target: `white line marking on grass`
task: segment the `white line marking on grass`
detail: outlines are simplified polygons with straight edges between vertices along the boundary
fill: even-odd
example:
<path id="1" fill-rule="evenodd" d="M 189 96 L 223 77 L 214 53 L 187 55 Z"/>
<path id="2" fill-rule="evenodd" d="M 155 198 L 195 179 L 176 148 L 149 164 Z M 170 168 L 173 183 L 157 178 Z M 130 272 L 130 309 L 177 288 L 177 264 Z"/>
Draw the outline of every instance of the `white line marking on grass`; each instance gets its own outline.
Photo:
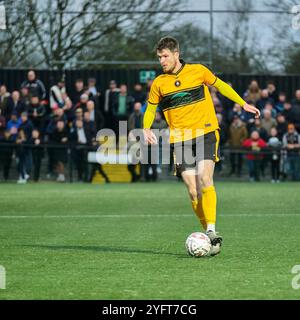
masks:
<path id="1" fill-rule="evenodd" d="M 68 218 L 66 219 L 75 218 L 80 218 L 78 219 L 87 218 L 91 219 L 98 218 L 148 218 L 157 217 L 161 218 L 184 217 L 193 217 L 193 213 L 189 214 L 135 214 L 137 215 L 131 214 L 110 214 L 88 215 L 12 215 L 0 216 L 0 219 L 36 219 L 34 218 L 41 219 L 61 219 Z M 219 218 L 228 217 L 295 217 L 299 216 L 300 218 L 300 213 L 268 213 L 266 214 L 219 214 L 218 216 Z"/>

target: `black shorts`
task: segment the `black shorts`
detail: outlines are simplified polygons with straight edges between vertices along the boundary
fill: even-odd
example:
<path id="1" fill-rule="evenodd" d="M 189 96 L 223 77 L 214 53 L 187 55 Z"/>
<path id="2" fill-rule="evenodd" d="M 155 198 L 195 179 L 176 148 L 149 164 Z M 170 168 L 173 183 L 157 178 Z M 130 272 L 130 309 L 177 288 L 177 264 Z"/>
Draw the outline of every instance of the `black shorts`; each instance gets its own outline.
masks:
<path id="1" fill-rule="evenodd" d="M 220 159 L 220 150 L 219 145 L 220 137 L 219 130 L 215 130 L 199 137 L 186 141 L 176 143 L 172 144 L 174 159 L 175 175 L 179 177 L 181 176 L 181 173 L 187 170 L 195 169 L 198 163 L 202 160 L 212 160 L 217 163 Z"/>

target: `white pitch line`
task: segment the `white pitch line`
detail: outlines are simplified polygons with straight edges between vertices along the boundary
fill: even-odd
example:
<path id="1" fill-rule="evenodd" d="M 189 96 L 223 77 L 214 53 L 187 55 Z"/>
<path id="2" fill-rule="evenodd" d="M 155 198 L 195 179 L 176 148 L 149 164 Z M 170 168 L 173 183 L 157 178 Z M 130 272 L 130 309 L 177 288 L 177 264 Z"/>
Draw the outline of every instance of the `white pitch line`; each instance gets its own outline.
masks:
<path id="1" fill-rule="evenodd" d="M 43 218 L 48 219 L 52 219 L 77 218 L 81 219 L 87 218 L 91 219 L 98 218 L 148 218 L 157 217 L 161 218 L 184 217 L 195 217 L 192 213 L 190 214 L 135 214 L 137 215 L 125 214 L 121 215 L 117 214 L 91 215 L 12 215 L 0 216 L 0 219 L 36 219 L 34 218 L 41 219 Z M 295 217 L 299 216 L 300 218 L 300 213 L 273 213 L 269 214 L 224 214 L 218 215 L 218 218 L 229 217 L 277 217 L 275 216 L 282 217 Z"/>

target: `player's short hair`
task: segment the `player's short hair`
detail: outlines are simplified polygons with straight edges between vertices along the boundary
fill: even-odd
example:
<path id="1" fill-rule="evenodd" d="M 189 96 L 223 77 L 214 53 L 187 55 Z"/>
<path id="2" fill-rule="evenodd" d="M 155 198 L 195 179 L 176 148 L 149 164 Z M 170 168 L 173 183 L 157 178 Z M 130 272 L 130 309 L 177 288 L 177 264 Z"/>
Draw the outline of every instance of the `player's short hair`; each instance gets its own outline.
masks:
<path id="1" fill-rule="evenodd" d="M 169 49 L 172 52 L 179 52 L 179 45 L 178 41 L 174 38 L 169 36 L 165 37 L 164 37 L 159 40 L 156 46 L 156 51 L 161 51 L 165 49 Z"/>

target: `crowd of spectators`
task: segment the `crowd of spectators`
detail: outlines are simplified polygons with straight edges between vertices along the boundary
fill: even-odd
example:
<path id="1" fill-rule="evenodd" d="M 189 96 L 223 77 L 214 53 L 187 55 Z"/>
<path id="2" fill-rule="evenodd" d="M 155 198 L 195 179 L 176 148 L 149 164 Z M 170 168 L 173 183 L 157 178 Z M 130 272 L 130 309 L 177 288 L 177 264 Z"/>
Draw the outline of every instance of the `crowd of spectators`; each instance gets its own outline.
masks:
<path id="1" fill-rule="evenodd" d="M 26 183 L 29 178 L 39 182 L 42 160 L 46 157 L 48 178 L 52 177 L 61 182 L 66 181 L 66 164 L 71 162 L 77 170 L 78 181 L 91 181 L 93 175 L 98 169 L 108 183 L 109 180 L 101 168 L 94 164 L 90 171 L 87 159 L 87 151 L 97 149 L 96 133 L 103 128 L 109 128 L 115 131 L 118 138 L 119 120 L 128 120 L 128 130 L 141 128 L 148 94 L 152 81 L 148 81 L 147 85 L 135 84 L 133 88 L 128 88 L 126 84 L 118 84 L 112 79 L 106 90 L 100 89 L 94 78 L 76 80 L 71 94 L 67 91 L 64 79 L 60 79 L 57 83 L 47 89 L 34 70 L 30 70 L 25 81 L 12 92 L 8 92 L 6 84 L 0 85 L 0 163 L 4 180 L 8 180 L 14 163 L 18 172 L 18 183 Z M 257 81 L 252 80 L 242 98 L 260 109 L 263 116 L 259 119 L 254 119 L 253 115 L 247 113 L 238 105 L 219 94 L 214 87 L 210 88 L 221 130 L 221 150 L 229 149 L 230 169 L 229 175 L 241 176 L 243 165 L 246 159 L 250 181 L 259 180 L 269 167 L 273 183 L 289 176 L 293 180 L 299 180 L 300 162 L 300 135 L 300 89 L 295 92 L 292 99 L 287 100 L 287 93 L 279 91 L 273 82 L 266 83 L 266 88 L 260 88 Z M 149 166 L 145 168 L 146 181 L 152 177 L 155 181 L 161 166 Z M 162 115 L 158 110 L 153 127 L 162 129 L 168 127 Z M 141 178 L 136 173 L 134 166 L 129 166 L 133 182 Z M 218 170 L 222 171 L 222 161 L 218 166 Z M 72 146 L 69 150 L 65 145 Z"/>
<path id="2" fill-rule="evenodd" d="M 300 119 L 300 89 L 296 90 L 291 99 L 287 100 L 287 93 L 279 91 L 273 81 L 268 81 L 265 88 L 260 88 L 256 80 L 252 80 L 247 89 L 243 94 L 243 98 L 249 103 L 254 105 L 260 109 L 262 115 L 260 119 L 255 119 L 252 114 L 246 112 L 239 106 L 221 95 L 213 88 L 211 89 L 213 99 L 220 125 L 221 131 L 221 146 L 229 148 L 230 168 L 229 176 L 234 174 L 241 176 L 244 159 L 246 159 L 248 167 L 250 181 L 259 181 L 261 176 L 265 176 L 266 169 L 270 167 L 271 181 L 275 182 L 286 179 L 289 175 L 292 180 L 299 180 L 300 162 Z"/>

